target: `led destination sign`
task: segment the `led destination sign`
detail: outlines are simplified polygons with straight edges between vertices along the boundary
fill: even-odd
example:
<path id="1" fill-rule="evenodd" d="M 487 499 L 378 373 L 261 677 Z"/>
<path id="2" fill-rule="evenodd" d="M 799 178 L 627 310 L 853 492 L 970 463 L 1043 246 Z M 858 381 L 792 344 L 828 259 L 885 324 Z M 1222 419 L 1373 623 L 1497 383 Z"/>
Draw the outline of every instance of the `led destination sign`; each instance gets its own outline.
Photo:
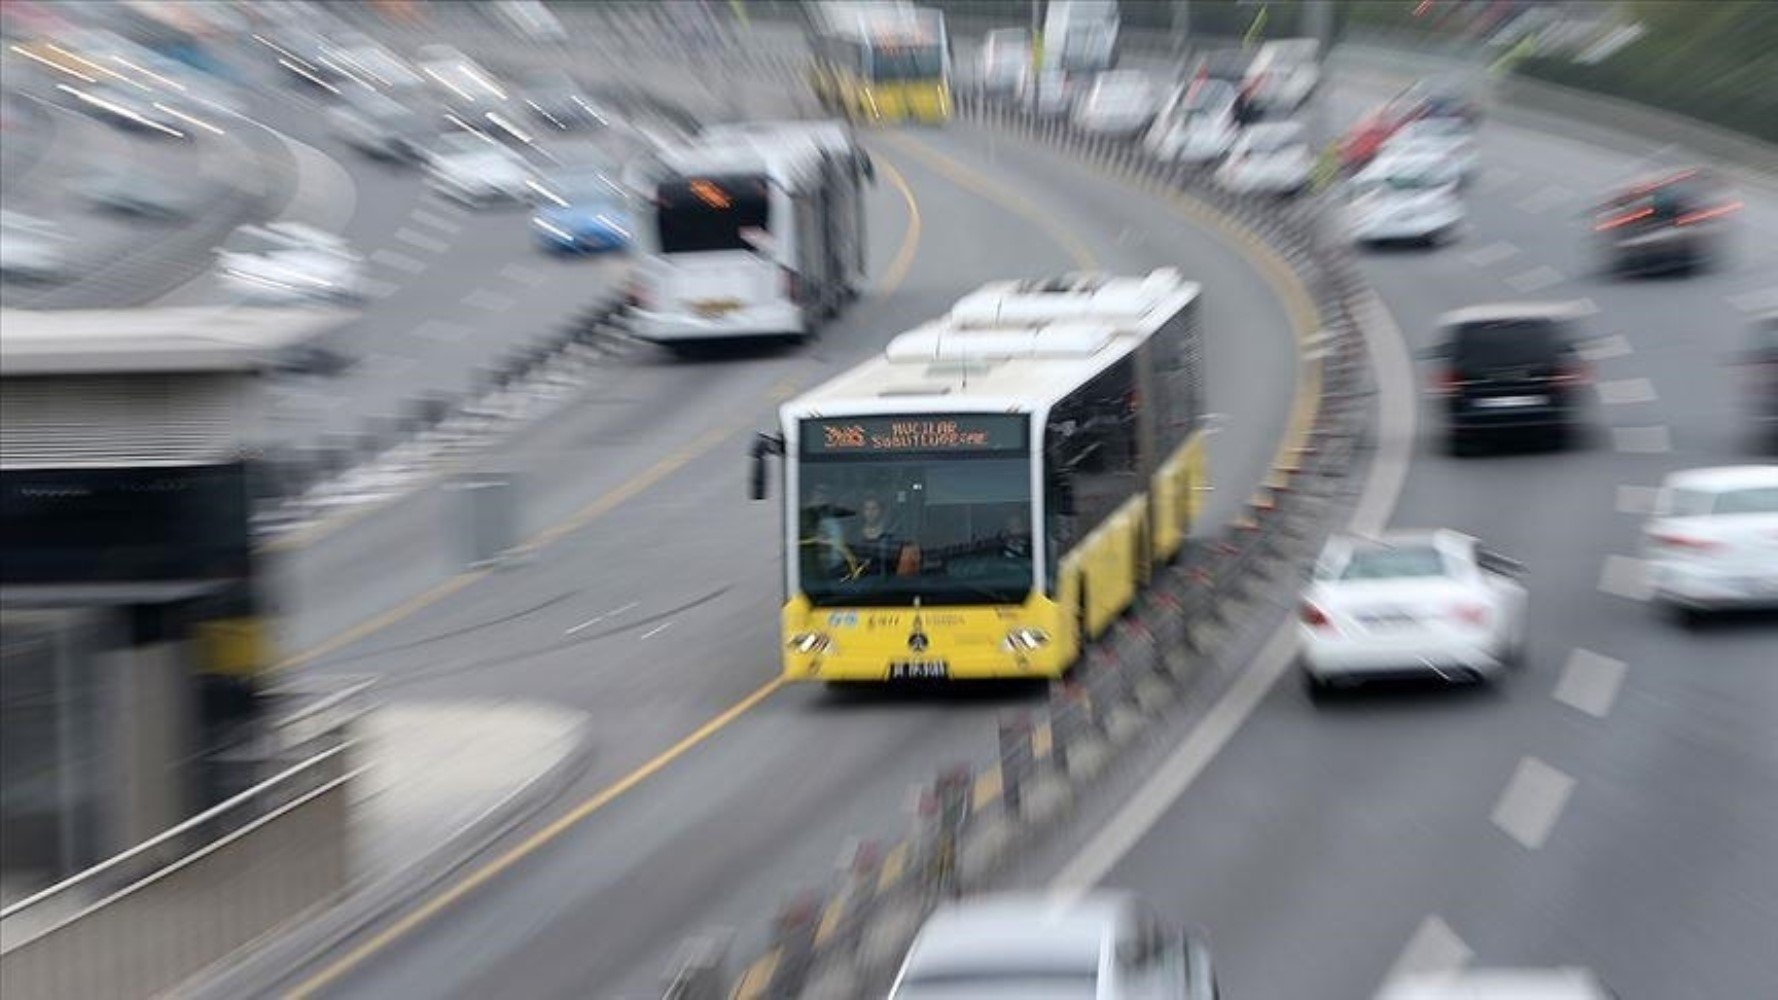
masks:
<path id="1" fill-rule="evenodd" d="M 815 457 L 923 452 L 954 453 L 1013 451 L 1025 449 L 1027 418 L 1017 415 L 969 414 L 834 418 L 804 421 L 802 432 L 803 454 Z"/>

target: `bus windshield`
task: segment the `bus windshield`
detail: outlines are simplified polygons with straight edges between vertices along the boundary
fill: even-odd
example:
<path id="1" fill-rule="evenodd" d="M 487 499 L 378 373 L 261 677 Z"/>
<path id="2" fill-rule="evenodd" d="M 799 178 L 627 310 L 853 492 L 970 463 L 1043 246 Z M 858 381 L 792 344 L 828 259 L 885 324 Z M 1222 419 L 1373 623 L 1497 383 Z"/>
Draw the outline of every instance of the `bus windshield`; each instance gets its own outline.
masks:
<path id="1" fill-rule="evenodd" d="M 930 429 L 892 438 L 905 427 L 956 427 L 947 418 L 870 418 L 860 421 L 805 421 L 798 501 L 798 562 L 802 592 L 816 605 L 903 605 L 912 603 L 991 604 L 1023 602 L 1033 588 L 1031 460 L 1025 445 L 1025 417 L 974 414 L 961 421 L 969 426 L 946 441 L 918 438 Z M 856 447 L 823 437 L 839 425 L 862 434 Z"/>
<path id="2" fill-rule="evenodd" d="M 661 182 L 657 187 L 655 220 L 660 251 L 665 254 L 755 250 L 748 240 L 750 231 L 767 229 L 769 214 L 768 184 L 763 177 L 752 175 L 685 178 Z"/>
<path id="3" fill-rule="evenodd" d="M 871 51 L 871 79 L 879 81 L 896 81 L 937 79 L 942 76 L 943 58 L 942 48 L 935 44 L 880 46 Z"/>

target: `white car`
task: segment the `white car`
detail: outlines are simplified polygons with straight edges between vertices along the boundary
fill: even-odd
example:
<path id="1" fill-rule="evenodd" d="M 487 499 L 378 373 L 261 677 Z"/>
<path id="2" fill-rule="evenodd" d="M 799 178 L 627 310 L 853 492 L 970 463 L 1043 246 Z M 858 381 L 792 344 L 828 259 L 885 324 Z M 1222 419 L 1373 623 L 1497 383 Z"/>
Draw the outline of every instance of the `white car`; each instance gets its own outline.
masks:
<path id="1" fill-rule="evenodd" d="M 992 96 L 1005 96 L 1018 93 L 1024 88 L 1032 67 L 1033 56 L 1027 32 L 1023 29 L 998 29 L 988 32 L 982 43 L 978 59 L 978 84 L 983 93 Z"/>
<path id="2" fill-rule="evenodd" d="M 1157 159 L 1194 164 L 1206 164 L 1222 158 L 1230 151 L 1241 131 L 1235 117 L 1236 90 L 1222 81 L 1204 80 L 1178 88 L 1166 103 L 1143 138 L 1145 145 Z"/>
<path id="3" fill-rule="evenodd" d="M 1477 166 L 1477 148 L 1472 127 L 1464 119 L 1452 116 L 1436 116 L 1418 119 L 1403 126 L 1387 139 L 1382 148 L 1382 155 L 1396 154 L 1420 156 L 1431 155 L 1442 156 L 1450 161 L 1460 181 L 1465 183 L 1472 178 Z"/>
<path id="4" fill-rule="evenodd" d="M 1067 76 L 1059 70 L 1044 70 L 1027 76 L 1020 92 L 1020 101 L 1038 117 L 1053 118 L 1066 114 L 1072 94 Z"/>
<path id="5" fill-rule="evenodd" d="M 1264 43 L 1249 66 L 1244 81 L 1255 102 L 1265 111 L 1292 114 L 1305 102 L 1320 82 L 1319 42 L 1312 38 L 1277 39 Z"/>
<path id="6" fill-rule="evenodd" d="M 1713 610 L 1778 608 L 1778 464 L 1686 470 L 1668 475 L 1657 496 L 1654 513 L 1644 528 L 1648 581 L 1655 601 L 1675 610 L 1689 624 Z"/>
<path id="7" fill-rule="evenodd" d="M 1068 903 L 1026 893 L 978 897 L 942 906 L 927 920 L 913 942 L 889 994 L 890 1000 L 1057 1000 L 1064 997 L 1109 1000 L 1211 1000 L 1218 994 L 1208 949 L 1194 937 L 1169 928 L 1132 893 L 1099 892 Z"/>
<path id="8" fill-rule="evenodd" d="M 1323 694 L 1335 685 L 1373 680 L 1435 678 L 1447 681 L 1487 681 L 1523 661 L 1527 640 L 1527 592 L 1518 580 L 1522 572 L 1517 563 L 1484 549 L 1476 539 L 1452 530 L 1391 532 L 1376 539 L 1342 536 L 1330 540 L 1314 567 L 1299 610 L 1300 663 L 1311 695 Z"/>
<path id="9" fill-rule="evenodd" d="M 217 255 L 217 265 L 223 286 L 240 299 L 256 302 L 353 301 L 363 292 L 363 259 L 338 236 L 300 223 L 273 222 L 260 226 L 247 226 L 237 229 Z"/>
<path id="10" fill-rule="evenodd" d="M 67 245 L 70 239 L 47 220 L 11 211 L 0 211 L 0 275 L 8 279 L 43 282 L 57 280 L 66 274 L 68 267 Z"/>
<path id="11" fill-rule="evenodd" d="M 1350 233 L 1355 242 L 1367 244 L 1408 241 L 1435 245 L 1454 237 L 1465 221 L 1465 208 L 1458 192 L 1458 177 L 1449 160 L 1435 153 L 1388 154 L 1373 161 L 1350 182 L 1347 211 Z"/>
<path id="12" fill-rule="evenodd" d="M 1310 186 L 1315 161 L 1301 125 L 1295 122 L 1257 123 L 1243 130 L 1216 173 L 1217 182 L 1232 192 L 1247 194 L 1290 195 L 1302 192 Z"/>
<path id="13" fill-rule="evenodd" d="M 479 132 L 469 131 L 444 136 L 425 156 L 427 182 L 430 187 L 449 198 L 473 206 L 524 202 L 534 198 L 534 171 L 523 157 Z"/>
<path id="14" fill-rule="evenodd" d="M 1075 107 L 1073 117 L 1075 125 L 1083 131 L 1094 134 L 1126 136 L 1135 134 L 1148 127 L 1156 112 L 1156 100 L 1153 86 L 1145 75 L 1137 71 L 1120 70 L 1102 73 L 1095 78 Z"/>
<path id="15" fill-rule="evenodd" d="M 1588 970 L 1577 968 L 1551 969 L 1479 969 L 1411 974 L 1393 981 L 1377 994 L 1375 1000 L 1614 1000 L 1614 995 Z"/>

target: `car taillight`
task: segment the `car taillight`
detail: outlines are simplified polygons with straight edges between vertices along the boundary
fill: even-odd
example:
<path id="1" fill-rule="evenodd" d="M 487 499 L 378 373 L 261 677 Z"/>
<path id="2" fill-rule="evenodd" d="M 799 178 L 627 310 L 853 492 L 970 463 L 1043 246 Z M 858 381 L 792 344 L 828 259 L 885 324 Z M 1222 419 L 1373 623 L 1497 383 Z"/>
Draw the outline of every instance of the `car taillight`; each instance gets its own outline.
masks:
<path id="1" fill-rule="evenodd" d="M 1451 396 L 1456 394 L 1462 382 L 1460 375 L 1455 369 L 1445 368 L 1436 373 L 1433 379 L 1433 391 L 1437 394 L 1445 396 Z"/>
<path id="2" fill-rule="evenodd" d="M 1674 532 L 1656 532 L 1650 534 L 1650 541 L 1655 545 L 1680 551 L 1703 553 L 1717 551 L 1723 548 L 1722 542 Z"/>
<path id="3" fill-rule="evenodd" d="M 1575 386 L 1584 385 L 1590 382 L 1591 376 L 1590 369 L 1583 361 L 1562 361 L 1552 379 L 1553 383 L 1564 386 Z"/>
<path id="4" fill-rule="evenodd" d="M 1300 619 L 1302 623 L 1312 628 L 1326 628 L 1330 626 L 1330 620 L 1324 611 L 1312 603 L 1304 601 L 1300 609 Z"/>
<path id="5" fill-rule="evenodd" d="M 1685 214 L 1678 217 L 1675 224 L 1683 226 L 1722 217 L 1739 210 L 1743 204 L 1739 202 L 1734 202 Z"/>
<path id="6" fill-rule="evenodd" d="M 1487 625 L 1488 613 L 1486 606 L 1470 603 L 1455 605 L 1451 610 L 1451 616 L 1458 621 L 1468 625 L 1479 626 Z"/>

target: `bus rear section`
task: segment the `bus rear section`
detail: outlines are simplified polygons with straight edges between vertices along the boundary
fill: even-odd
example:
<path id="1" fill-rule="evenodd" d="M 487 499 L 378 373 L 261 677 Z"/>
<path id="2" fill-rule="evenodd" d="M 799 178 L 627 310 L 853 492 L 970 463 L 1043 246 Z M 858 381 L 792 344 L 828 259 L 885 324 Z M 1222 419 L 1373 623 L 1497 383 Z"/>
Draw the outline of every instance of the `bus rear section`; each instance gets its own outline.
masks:
<path id="1" fill-rule="evenodd" d="M 653 253 L 639 260 L 632 285 L 633 333 L 642 339 L 669 344 L 741 337 L 777 336 L 804 337 L 810 326 L 800 301 L 800 277 L 794 268 L 796 230 L 794 205 L 766 173 L 737 173 L 665 178 L 656 185 L 652 222 Z"/>

